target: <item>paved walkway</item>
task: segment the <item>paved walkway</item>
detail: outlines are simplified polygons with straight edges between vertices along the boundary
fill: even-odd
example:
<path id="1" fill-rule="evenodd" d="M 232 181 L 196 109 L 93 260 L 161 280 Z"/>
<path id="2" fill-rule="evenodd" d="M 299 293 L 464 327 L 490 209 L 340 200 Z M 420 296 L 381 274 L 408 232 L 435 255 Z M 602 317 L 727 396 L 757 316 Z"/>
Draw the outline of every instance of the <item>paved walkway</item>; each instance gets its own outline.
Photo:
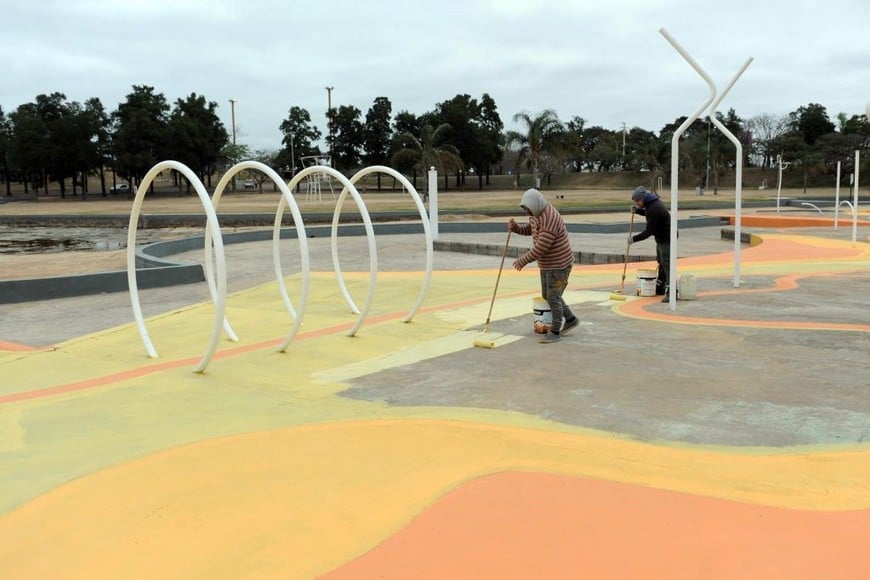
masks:
<path id="1" fill-rule="evenodd" d="M 369 578 L 373 577 L 858 578 L 870 567 L 865 541 L 870 522 L 870 402 L 867 397 L 870 343 L 870 227 L 862 225 L 858 244 L 829 228 L 790 229 L 787 222 L 752 229 L 764 243 L 741 247 L 741 284 L 734 289 L 734 244 L 716 227 L 682 231 L 679 270 L 699 278 L 699 299 L 679 302 L 675 312 L 654 298 L 609 299 L 622 277 L 622 264 L 575 267 L 567 297 L 583 323 L 560 343 L 542 346 L 531 331 L 531 302 L 538 284 L 537 271 L 504 270 L 489 331 L 506 336 L 495 349 L 473 348 L 490 304 L 499 257 L 440 253 L 424 307 L 410 323 L 401 323 L 422 286 L 423 240 L 410 235 L 379 239 L 379 275 L 371 314 L 356 337 L 345 336 L 355 320 L 344 304 L 331 269 L 327 240 L 314 240 L 312 299 L 302 329 L 285 353 L 275 352 L 292 325 L 272 276 L 269 244 L 228 245 L 230 292 L 227 314 L 241 341 L 223 341 L 205 375 L 191 372 L 206 346 L 214 316 L 205 287 L 191 285 L 143 292 L 149 332 L 161 357 L 149 360 L 133 323 L 126 293 L 0 307 L 0 523 L 0 561 L 8 578 L 183 577 Z M 369 287 L 363 237 L 341 245 L 349 291 L 359 301 Z M 624 250 L 625 234 L 585 234 L 572 240 L 578 246 Z M 294 271 L 293 246 L 288 246 L 286 272 Z M 298 297 L 298 276 L 291 276 L 287 288 Z"/>

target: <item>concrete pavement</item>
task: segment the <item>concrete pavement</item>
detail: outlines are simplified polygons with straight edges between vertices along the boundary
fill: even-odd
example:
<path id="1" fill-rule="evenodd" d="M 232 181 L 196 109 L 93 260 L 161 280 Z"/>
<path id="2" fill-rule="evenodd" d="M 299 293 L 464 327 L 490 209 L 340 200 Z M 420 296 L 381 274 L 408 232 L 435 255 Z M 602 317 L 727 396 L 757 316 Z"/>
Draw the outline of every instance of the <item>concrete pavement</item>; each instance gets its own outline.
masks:
<path id="1" fill-rule="evenodd" d="M 622 275 L 622 264 L 576 265 L 566 297 L 583 323 L 560 343 L 542 346 L 531 331 L 531 300 L 537 293 L 537 272 L 504 270 L 490 330 L 518 338 L 494 349 L 473 348 L 489 306 L 499 257 L 439 252 L 426 305 L 409 325 L 400 322 L 420 288 L 424 249 L 420 236 L 386 236 L 378 241 L 380 274 L 372 312 L 356 338 L 344 336 L 353 321 L 335 285 L 327 239 L 312 239 L 313 299 L 300 334 L 285 354 L 274 352 L 291 323 L 277 292 L 268 244 L 228 245 L 229 317 L 242 340 L 223 343 L 205 375 L 193 374 L 213 316 L 203 284 L 144 291 L 149 328 L 161 358 L 146 359 L 125 293 L 0 307 L 0 375 L 0 560 L 13 577 L 214 576 L 335 577 L 558 576 L 723 578 L 804 574 L 837 578 L 858 577 L 870 564 L 861 540 L 870 526 L 870 404 L 865 396 L 870 372 L 869 227 L 862 225 L 859 244 L 828 228 L 794 228 L 752 228 L 762 244 L 741 246 L 741 286 L 734 289 L 734 242 L 723 238 L 721 226 L 682 230 L 679 269 L 699 278 L 699 297 L 672 310 L 654 298 L 609 299 Z M 354 297 L 367 292 L 367 251 L 363 237 L 342 241 L 342 262 Z M 574 234 L 574 249 L 623 252 L 625 234 Z M 473 242 L 500 245 L 505 236 L 497 232 L 474 235 Z M 298 255 L 287 244 L 285 273 L 298 266 Z"/>

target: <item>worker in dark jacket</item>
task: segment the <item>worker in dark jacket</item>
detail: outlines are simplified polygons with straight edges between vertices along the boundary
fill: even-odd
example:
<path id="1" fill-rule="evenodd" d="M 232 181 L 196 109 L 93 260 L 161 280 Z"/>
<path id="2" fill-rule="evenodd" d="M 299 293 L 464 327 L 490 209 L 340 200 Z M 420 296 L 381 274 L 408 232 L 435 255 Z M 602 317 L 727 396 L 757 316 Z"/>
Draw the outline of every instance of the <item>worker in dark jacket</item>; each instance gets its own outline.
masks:
<path id="1" fill-rule="evenodd" d="M 656 254 L 658 265 L 658 273 L 656 283 L 656 295 L 664 295 L 663 302 L 669 301 L 669 297 L 670 247 L 671 216 L 664 204 L 656 194 L 647 190 L 642 186 L 638 186 L 633 192 L 631 197 L 635 205 L 631 208 L 633 213 L 646 217 L 646 229 L 640 233 L 629 237 L 629 244 L 647 239 L 652 236 L 656 243 Z"/>

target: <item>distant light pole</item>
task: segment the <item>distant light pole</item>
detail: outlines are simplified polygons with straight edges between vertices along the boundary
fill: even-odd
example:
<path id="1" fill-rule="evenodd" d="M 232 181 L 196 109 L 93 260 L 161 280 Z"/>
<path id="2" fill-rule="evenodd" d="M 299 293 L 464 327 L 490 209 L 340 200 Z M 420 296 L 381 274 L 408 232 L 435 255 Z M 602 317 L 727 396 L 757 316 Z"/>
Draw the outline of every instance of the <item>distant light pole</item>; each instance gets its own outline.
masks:
<path id="1" fill-rule="evenodd" d="M 294 141 L 295 137 L 293 133 L 290 133 L 291 161 L 291 178 L 295 176 L 295 162 Z"/>
<path id="2" fill-rule="evenodd" d="M 623 170 L 625 169 L 625 165 L 626 143 L 626 124 L 624 121 L 622 124 L 623 128 L 622 135 L 622 156 Z"/>
<path id="3" fill-rule="evenodd" d="M 229 99 L 231 106 L 232 133 L 232 143 L 235 147 L 236 143 L 236 132 L 235 109 L 235 105 L 237 101 L 234 99 Z"/>
<path id="4" fill-rule="evenodd" d="M 704 186 L 700 193 L 703 195 L 705 191 L 709 186 L 710 162 L 711 131 L 711 118 L 709 114 L 707 117 L 708 133 L 707 137 L 706 158 L 706 170 Z"/>
<path id="5" fill-rule="evenodd" d="M 334 137 L 333 132 L 333 118 L 331 100 L 331 94 L 334 87 L 328 86 L 323 88 L 327 91 L 328 99 L 328 107 L 327 111 L 328 123 L 330 167 L 334 167 L 333 150 L 333 141 Z"/>

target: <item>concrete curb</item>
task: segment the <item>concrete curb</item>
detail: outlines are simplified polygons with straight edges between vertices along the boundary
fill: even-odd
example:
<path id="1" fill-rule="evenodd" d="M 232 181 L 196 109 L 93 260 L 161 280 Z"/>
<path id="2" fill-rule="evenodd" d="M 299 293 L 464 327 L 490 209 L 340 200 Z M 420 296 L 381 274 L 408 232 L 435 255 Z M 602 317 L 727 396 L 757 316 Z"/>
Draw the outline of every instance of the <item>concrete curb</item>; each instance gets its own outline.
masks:
<path id="1" fill-rule="evenodd" d="M 128 291 L 127 270 L 71 275 L 70 276 L 0 281 L 0 304 L 28 302 L 103 293 Z M 142 289 L 197 283 L 205 280 L 203 266 L 197 263 L 183 263 L 165 258 L 179 253 L 204 248 L 204 236 L 196 236 L 181 239 L 157 242 L 136 249 L 137 285 Z M 463 233 L 467 234 L 505 232 L 505 225 L 500 222 L 448 222 L 439 225 L 439 233 Z M 435 242 L 434 250 L 500 256 L 505 247 L 496 245 L 461 242 Z M 376 223 L 373 227 L 375 234 L 385 235 L 422 233 L 423 229 L 418 216 L 416 222 Z M 620 233 L 628 231 L 628 223 L 567 224 L 570 233 Z M 599 264 L 624 263 L 625 255 L 577 251 L 575 255 L 575 264 Z M 224 244 L 230 244 L 270 240 L 273 234 L 272 228 L 265 230 L 225 233 Z M 679 228 L 716 226 L 722 224 L 722 218 L 704 216 L 680 220 Z M 364 224 L 341 225 L 341 235 L 352 236 L 366 235 Z M 308 237 L 322 237 L 331 235 L 331 226 L 320 226 L 305 227 Z M 165 216 L 164 228 L 191 223 L 176 221 L 179 216 Z M 296 228 L 282 228 L 281 239 L 292 239 L 298 237 Z M 629 262 L 656 260 L 654 256 L 629 256 Z M 512 246 L 508 251 L 511 257 L 517 257 L 527 250 Z M 111 223 L 112 216 L 93 216 L 103 226 Z M 53 217 L 42 218 L 41 224 L 52 223 Z M 227 221 L 221 216 L 222 225 L 231 226 Z M 158 227 L 151 223 L 148 227 Z"/>

